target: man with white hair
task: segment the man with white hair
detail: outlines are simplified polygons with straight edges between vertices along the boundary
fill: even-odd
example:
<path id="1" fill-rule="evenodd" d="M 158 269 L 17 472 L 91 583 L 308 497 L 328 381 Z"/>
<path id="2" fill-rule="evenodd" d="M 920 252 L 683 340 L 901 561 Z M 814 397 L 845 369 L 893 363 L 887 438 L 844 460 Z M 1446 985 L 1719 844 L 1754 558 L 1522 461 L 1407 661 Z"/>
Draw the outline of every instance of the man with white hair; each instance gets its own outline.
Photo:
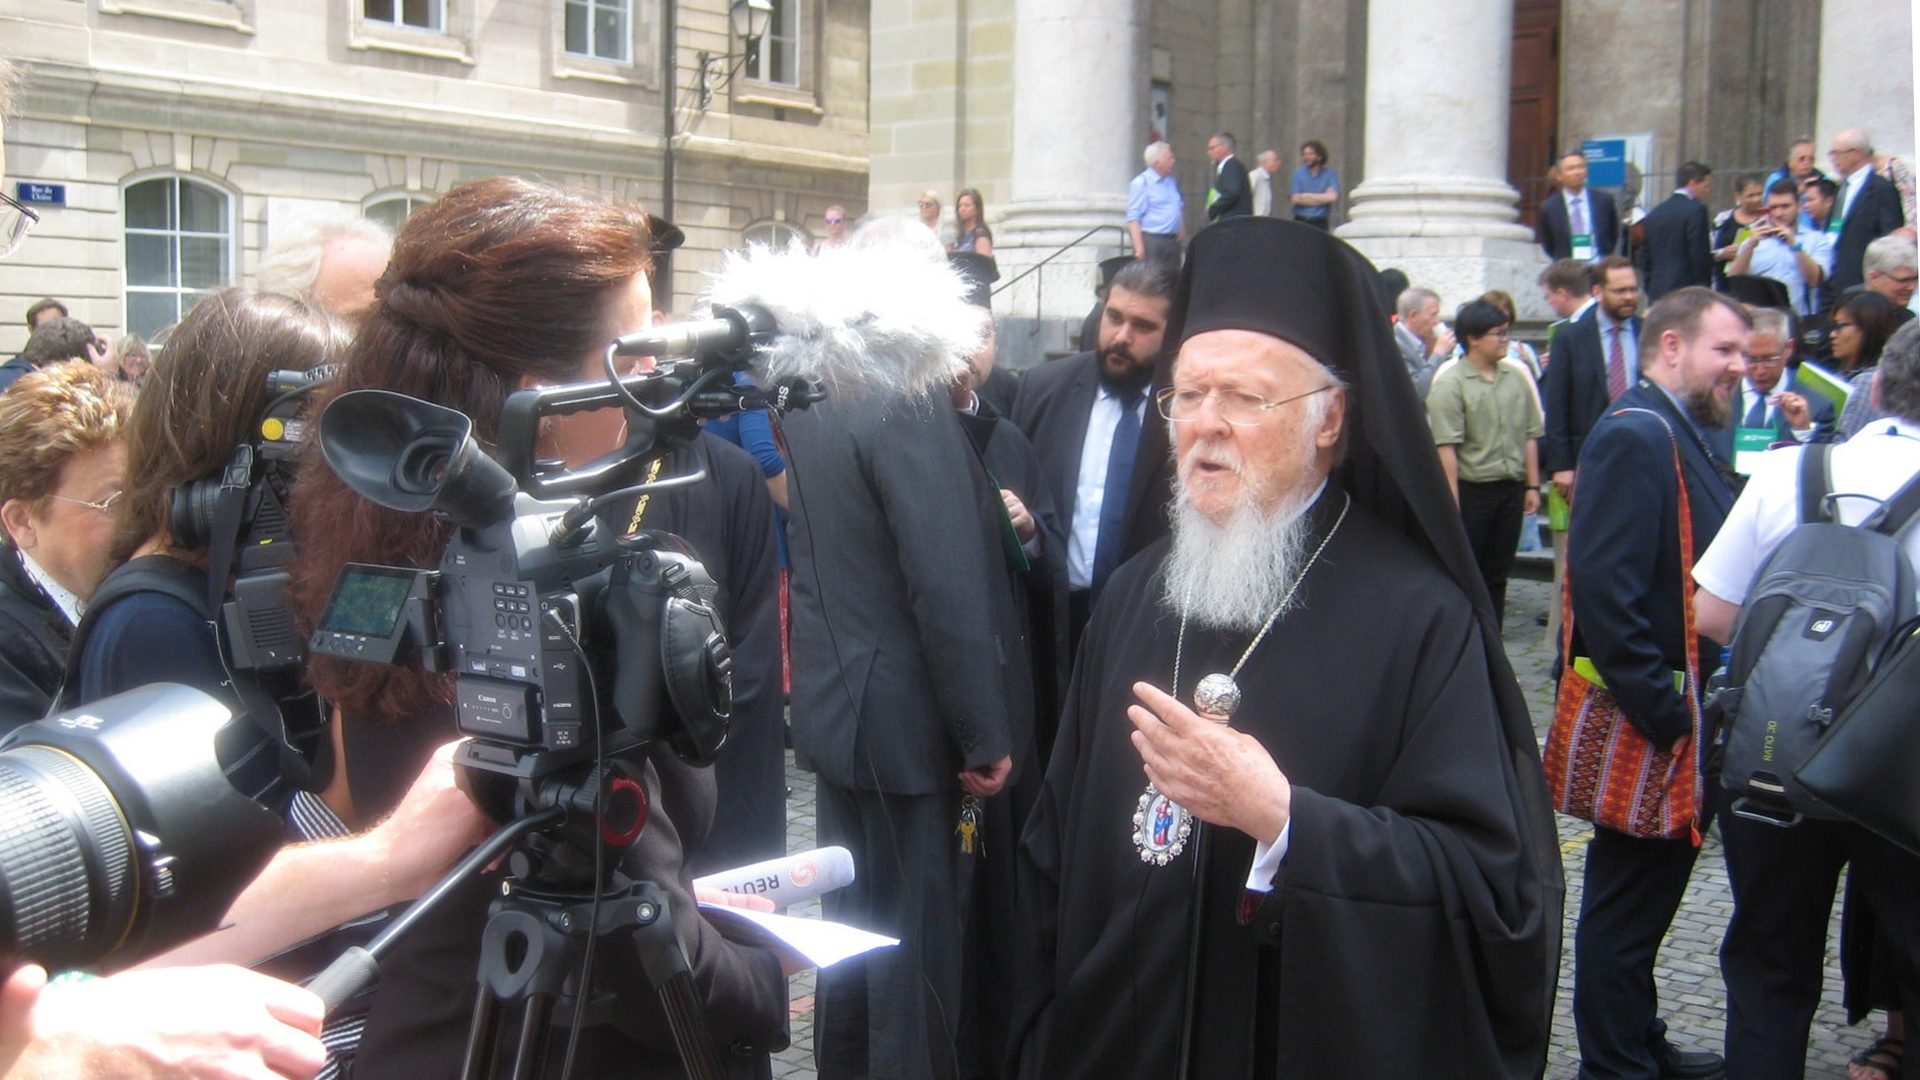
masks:
<path id="1" fill-rule="evenodd" d="M 343 215 L 302 217 L 275 231 L 268 247 L 262 254 L 255 281 L 260 290 L 305 300 L 342 319 L 355 322 L 375 304 L 374 286 L 388 263 L 393 238 L 380 224 L 364 218 Z"/>
<path id="2" fill-rule="evenodd" d="M 1146 148 L 1143 156 L 1146 168 L 1129 183 L 1126 217 L 1134 258 L 1178 263 L 1186 238 L 1184 219 L 1184 202 L 1178 183 L 1173 177 L 1175 158 L 1171 145 L 1157 140 Z"/>
<path id="3" fill-rule="evenodd" d="M 1170 383 L 1155 401 L 1175 431 L 1174 533 L 1122 566 L 1096 606 L 1021 854 L 1034 972 L 1023 981 L 1014 1045 L 1021 1077 L 1475 1076 L 1535 1077 L 1544 1065 L 1559 920 L 1557 847 L 1526 710 L 1501 650 L 1491 607 L 1375 295 L 1375 270 L 1341 240 L 1299 224 L 1249 216 L 1219 223 L 1194 237 L 1175 318 L 1185 331 Z"/>
<path id="4" fill-rule="evenodd" d="M 1867 246 L 1863 259 L 1864 287 L 1889 299 L 1897 309 L 1897 316 L 1902 326 L 1914 317 L 1910 305 L 1920 280 L 1920 253 L 1913 238 L 1896 233 L 1878 238 Z"/>
<path id="5" fill-rule="evenodd" d="M 1842 223 L 1835 243 L 1834 260 L 1827 293 L 1832 298 L 1863 282 L 1863 258 L 1869 243 L 1907 224 L 1898 189 L 1891 181 L 1875 172 L 1873 143 L 1865 130 L 1847 129 L 1835 135 L 1828 155 L 1840 186 L 1832 213 Z"/>

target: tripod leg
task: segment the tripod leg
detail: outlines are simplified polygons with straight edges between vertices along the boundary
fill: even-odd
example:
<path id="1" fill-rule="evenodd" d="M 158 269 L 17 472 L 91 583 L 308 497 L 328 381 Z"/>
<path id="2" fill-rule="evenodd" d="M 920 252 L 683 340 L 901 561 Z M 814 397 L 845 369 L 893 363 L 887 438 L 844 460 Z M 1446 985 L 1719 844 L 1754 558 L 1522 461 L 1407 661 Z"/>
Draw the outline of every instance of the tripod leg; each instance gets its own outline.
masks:
<path id="1" fill-rule="evenodd" d="M 501 1003 L 484 985 L 479 988 L 473 1009 L 463 1071 L 466 1080 L 491 1080 L 493 1071 L 493 1052 L 495 1044 Z"/>
<path id="2" fill-rule="evenodd" d="M 530 996 L 524 1009 L 512 1077 L 516 1080 L 537 1080 L 543 1070 L 551 1029 L 549 1022 L 554 999 L 548 994 L 536 993 Z"/>

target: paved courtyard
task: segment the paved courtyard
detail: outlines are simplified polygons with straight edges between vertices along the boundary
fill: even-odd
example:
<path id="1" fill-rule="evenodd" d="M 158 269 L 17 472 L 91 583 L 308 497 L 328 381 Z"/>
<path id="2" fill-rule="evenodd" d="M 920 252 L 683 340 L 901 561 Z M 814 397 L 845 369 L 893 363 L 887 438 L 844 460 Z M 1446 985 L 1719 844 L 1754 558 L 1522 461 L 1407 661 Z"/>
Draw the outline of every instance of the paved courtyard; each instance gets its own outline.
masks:
<path id="1" fill-rule="evenodd" d="M 1719 1050 L 1723 1034 L 1724 994 L 1718 971 L 1717 950 L 1731 907 L 1724 862 L 1717 836 L 1707 837 L 1686 898 L 1662 952 L 1656 974 L 1673 1041 L 1684 1048 Z M 1506 640 L 1508 654 L 1529 701 L 1537 732 L 1543 737 L 1551 715 L 1552 687 L 1549 675 L 1553 652 L 1535 618 L 1546 609 L 1552 588 L 1545 583 L 1515 580 L 1509 588 Z M 1579 906 L 1585 847 L 1592 826 L 1562 817 L 1559 826 L 1567 882 L 1566 935 L 1547 1076 L 1553 1080 L 1570 1080 L 1577 1073 L 1578 1053 L 1570 1011 L 1572 922 Z M 1837 919 L 1829 937 L 1827 1002 L 1814 1020 L 1807 1075 L 1818 1080 L 1845 1077 L 1847 1059 L 1870 1042 L 1875 1032 L 1871 1024 L 1849 1029 L 1838 1006 Z M 813 1078 L 812 1055 L 813 975 L 796 976 L 791 985 L 793 1047 L 775 1057 L 774 1076 L 785 1078 Z M 800 850 L 816 846 L 812 775 L 789 767 L 789 849 Z M 794 910 L 797 915 L 817 914 L 817 902 Z"/>

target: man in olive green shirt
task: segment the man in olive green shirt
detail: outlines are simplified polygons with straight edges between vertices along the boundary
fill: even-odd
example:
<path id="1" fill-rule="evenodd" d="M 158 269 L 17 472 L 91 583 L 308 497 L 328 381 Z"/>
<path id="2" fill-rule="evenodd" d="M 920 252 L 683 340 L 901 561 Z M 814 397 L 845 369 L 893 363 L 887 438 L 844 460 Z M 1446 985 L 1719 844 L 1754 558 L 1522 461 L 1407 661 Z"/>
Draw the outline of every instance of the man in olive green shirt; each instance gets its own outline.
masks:
<path id="1" fill-rule="evenodd" d="M 1477 299 L 1459 308 L 1454 325 L 1465 355 L 1443 366 L 1435 376 L 1425 402 L 1430 428 L 1497 616 L 1503 616 L 1506 585 L 1515 556 L 1523 515 L 1537 512 L 1540 503 L 1537 441 L 1543 434 L 1543 419 L 1536 386 L 1525 367 L 1507 359 L 1509 322 L 1503 310 Z"/>

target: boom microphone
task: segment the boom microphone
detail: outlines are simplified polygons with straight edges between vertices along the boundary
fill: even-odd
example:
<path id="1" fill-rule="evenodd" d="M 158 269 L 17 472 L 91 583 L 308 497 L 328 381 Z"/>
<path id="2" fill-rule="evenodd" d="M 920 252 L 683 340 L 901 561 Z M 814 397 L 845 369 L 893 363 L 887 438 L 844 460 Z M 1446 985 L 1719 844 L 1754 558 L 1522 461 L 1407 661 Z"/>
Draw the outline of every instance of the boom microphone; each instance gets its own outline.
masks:
<path id="1" fill-rule="evenodd" d="M 695 879 L 693 884 L 721 891 L 766 897 L 779 909 L 851 884 L 855 878 L 854 863 L 847 847 L 832 846 L 744 866 Z"/>
<path id="2" fill-rule="evenodd" d="M 668 357 L 687 356 L 728 355 L 750 347 L 755 332 L 775 329 L 773 315 L 755 304 L 742 304 L 737 306 L 715 308 L 712 317 L 651 327 L 622 336 L 615 341 L 615 352 L 620 355 Z"/>
<path id="3" fill-rule="evenodd" d="M 665 335 L 685 327 L 687 333 L 712 339 L 723 332 L 712 324 L 728 311 L 758 310 L 770 318 L 778 332 L 758 353 L 757 362 L 767 384 L 793 379 L 818 379 L 832 395 L 893 394 L 922 397 L 948 386 L 984 341 L 985 313 L 965 301 L 967 285 L 934 246 L 895 243 L 858 247 L 834 247 L 813 256 L 796 247 L 778 251 L 758 246 L 731 255 L 702 298 L 714 308 L 716 319 L 659 328 L 629 337 Z"/>

